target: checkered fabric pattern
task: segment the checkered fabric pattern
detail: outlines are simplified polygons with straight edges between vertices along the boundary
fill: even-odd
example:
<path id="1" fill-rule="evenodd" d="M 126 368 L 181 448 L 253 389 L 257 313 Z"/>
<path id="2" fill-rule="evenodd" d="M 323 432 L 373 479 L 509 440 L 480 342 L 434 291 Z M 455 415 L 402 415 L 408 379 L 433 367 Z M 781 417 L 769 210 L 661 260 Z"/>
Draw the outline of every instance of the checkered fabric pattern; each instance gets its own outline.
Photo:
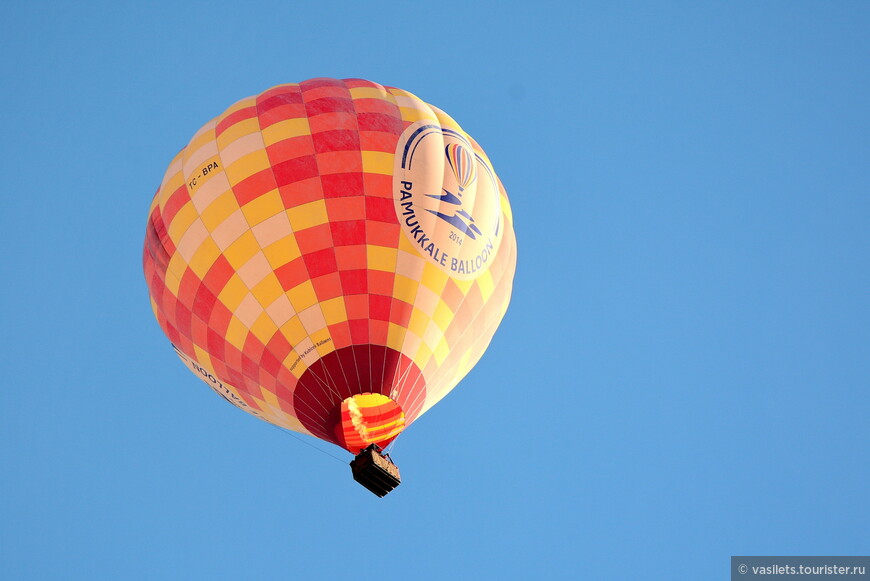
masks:
<path id="1" fill-rule="evenodd" d="M 171 163 L 150 207 L 143 262 L 153 309 L 159 324 L 185 363 L 218 393 L 244 410 L 274 424 L 339 444 L 334 427 L 340 420 L 342 400 L 359 393 L 385 394 L 404 411 L 406 427 L 450 391 L 481 357 L 508 307 L 516 257 L 516 247 L 508 198 L 499 184 L 505 233 L 489 267 L 472 280 L 457 280 L 426 260 L 401 230 L 393 200 L 393 171 L 397 140 L 407 126 L 424 119 L 461 132 L 456 121 L 407 92 L 359 79 L 318 79 L 280 86 L 238 102 L 201 128 Z M 471 140 L 478 155 L 486 154 Z"/>

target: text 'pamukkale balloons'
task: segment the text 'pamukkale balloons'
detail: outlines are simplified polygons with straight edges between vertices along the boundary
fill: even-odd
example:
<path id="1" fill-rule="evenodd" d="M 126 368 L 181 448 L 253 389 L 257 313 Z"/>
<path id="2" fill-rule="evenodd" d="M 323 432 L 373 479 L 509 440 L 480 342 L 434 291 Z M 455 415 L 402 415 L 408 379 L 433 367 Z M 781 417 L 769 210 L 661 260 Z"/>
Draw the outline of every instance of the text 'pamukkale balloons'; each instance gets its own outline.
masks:
<path id="1" fill-rule="evenodd" d="M 516 244 L 508 198 L 484 151 L 451 117 L 407 92 L 359 79 L 317 79 L 279 86 L 239 102 L 201 128 L 171 163 L 151 206 L 144 251 L 144 269 L 155 316 L 183 362 L 217 393 L 236 406 L 268 422 L 334 443 L 356 454 L 373 443 L 382 448 L 449 392 L 480 359 L 508 307 L 516 258 Z"/>

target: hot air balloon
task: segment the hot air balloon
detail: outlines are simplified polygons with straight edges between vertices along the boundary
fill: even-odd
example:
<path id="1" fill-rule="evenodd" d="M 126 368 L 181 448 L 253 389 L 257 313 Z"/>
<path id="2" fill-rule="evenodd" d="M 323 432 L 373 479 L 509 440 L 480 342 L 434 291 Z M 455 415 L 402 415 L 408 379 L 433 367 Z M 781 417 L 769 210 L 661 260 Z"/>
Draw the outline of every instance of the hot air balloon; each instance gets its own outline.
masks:
<path id="1" fill-rule="evenodd" d="M 355 454 L 353 476 L 380 497 L 399 483 L 399 473 L 382 450 L 457 385 L 483 355 L 508 307 L 516 262 L 516 245 L 509 202 L 504 189 L 483 149 L 450 116 L 406 91 L 359 79 L 316 79 L 278 86 L 240 101 L 203 126 L 171 162 L 149 208 L 143 264 L 153 312 L 182 362 L 226 401 L 267 422 L 335 444 Z"/>

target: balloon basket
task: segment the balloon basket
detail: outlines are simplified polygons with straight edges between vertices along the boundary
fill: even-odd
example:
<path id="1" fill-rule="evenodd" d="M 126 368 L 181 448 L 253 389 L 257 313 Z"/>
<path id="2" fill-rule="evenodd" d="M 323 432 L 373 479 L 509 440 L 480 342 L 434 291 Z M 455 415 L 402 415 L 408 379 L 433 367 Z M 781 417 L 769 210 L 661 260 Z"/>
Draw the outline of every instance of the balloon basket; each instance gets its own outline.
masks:
<path id="1" fill-rule="evenodd" d="M 401 481 L 399 470 L 387 455 L 383 454 L 378 446 L 372 444 L 357 455 L 350 463 L 354 480 L 379 497 L 383 497 L 399 485 Z"/>

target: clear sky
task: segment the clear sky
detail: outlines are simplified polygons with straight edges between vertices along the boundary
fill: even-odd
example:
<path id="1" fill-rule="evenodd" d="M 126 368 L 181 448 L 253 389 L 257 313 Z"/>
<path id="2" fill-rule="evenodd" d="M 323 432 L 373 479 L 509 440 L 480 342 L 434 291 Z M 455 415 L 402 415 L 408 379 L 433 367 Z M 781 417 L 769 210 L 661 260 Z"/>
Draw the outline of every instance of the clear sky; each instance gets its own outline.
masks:
<path id="1" fill-rule="evenodd" d="M 865 2 L 467 2 L 33 2 L 5 2 L 0 9 L 2 236 L 0 454 L 0 578 L 7 579 L 500 579 L 728 579 L 730 555 L 866 555 L 870 542 L 870 304 L 870 5 Z M 346 452 L 310 438 L 296 439 L 222 402 L 179 363 L 151 314 L 140 265 L 147 208 L 170 160 L 200 126 L 237 100 L 279 84 L 320 76 L 359 77 L 406 89 L 448 112 L 486 149 L 511 198 L 520 253 L 512 305 L 487 354 L 467 378 L 398 440 L 393 454 L 405 482 L 382 500 L 352 482 Z"/>

